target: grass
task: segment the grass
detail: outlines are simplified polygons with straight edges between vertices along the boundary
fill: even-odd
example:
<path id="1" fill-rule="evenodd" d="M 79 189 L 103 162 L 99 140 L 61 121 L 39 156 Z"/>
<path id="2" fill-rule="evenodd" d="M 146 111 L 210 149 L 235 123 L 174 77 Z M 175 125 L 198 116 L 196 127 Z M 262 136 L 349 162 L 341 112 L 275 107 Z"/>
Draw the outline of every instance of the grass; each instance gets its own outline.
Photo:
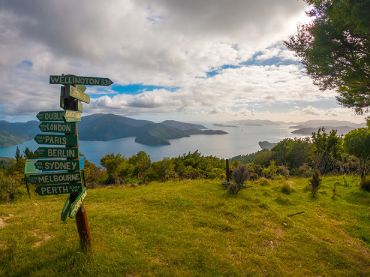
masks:
<path id="1" fill-rule="evenodd" d="M 85 201 L 90 223 L 93 247 L 92 253 L 86 255 L 80 251 L 78 235 L 74 221 L 70 219 L 64 225 L 60 220 L 60 212 L 66 196 L 38 197 L 33 195 L 31 200 L 25 198 L 13 204 L 0 204 L 0 276 L 145 276 L 149 275 L 172 276 L 344 276 L 370 276 L 370 193 L 358 189 L 359 178 L 347 177 L 348 186 L 343 186 L 343 177 L 325 177 L 317 199 L 312 199 L 311 194 L 305 191 L 309 179 L 291 178 L 292 193 L 288 195 L 281 192 L 281 186 L 285 180 L 273 180 L 270 185 L 261 186 L 257 181 L 234 197 L 222 190 L 221 181 L 204 180 L 157 183 L 135 187 L 108 187 L 89 190 Z M 332 199 L 332 189 L 337 182 L 335 200 Z M 290 215 L 304 211 L 294 217 Z"/>

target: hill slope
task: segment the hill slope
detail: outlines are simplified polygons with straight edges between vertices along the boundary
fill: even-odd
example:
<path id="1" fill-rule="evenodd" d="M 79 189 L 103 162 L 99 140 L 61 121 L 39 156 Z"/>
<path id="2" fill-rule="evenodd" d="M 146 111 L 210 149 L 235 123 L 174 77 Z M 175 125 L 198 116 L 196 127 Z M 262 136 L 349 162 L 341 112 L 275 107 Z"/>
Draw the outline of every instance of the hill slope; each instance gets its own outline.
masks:
<path id="1" fill-rule="evenodd" d="M 160 123 L 156 123 L 146 120 L 138 120 L 122 116 L 111 114 L 93 114 L 82 118 L 79 124 L 79 139 L 90 141 L 106 141 L 128 137 L 136 137 L 136 142 L 148 145 L 166 145 L 170 144 L 169 140 L 177 138 L 186 137 L 196 134 L 215 135 L 228 133 L 220 130 L 207 130 L 203 125 L 187 123 L 171 120 L 167 120 Z M 33 121 L 22 123 L 11 123 L 4 121 L 0 121 L 0 146 L 8 146 L 15 145 L 34 138 L 34 136 L 40 132 L 38 128 L 39 122 Z"/>
<path id="2" fill-rule="evenodd" d="M 309 180 L 303 178 L 291 179 L 295 191 L 290 196 L 280 192 L 281 181 L 275 179 L 270 186 L 262 186 L 257 183 L 249 183 L 252 187 L 241 191 L 236 197 L 229 197 L 222 188 L 219 181 L 190 181 L 157 183 L 136 187 L 109 187 L 89 190 L 85 202 L 91 229 L 93 251 L 91 255 L 85 255 L 79 251 L 78 236 L 74 220 L 69 219 L 65 225 L 61 223 L 59 217 L 66 196 L 26 198 L 19 202 L 0 206 L 0 276 L 172 276 L 370 276 L 370 199 L 369 194 L 358 189 L 358 178 L 346 177 L 350 187 L 344 187 L 342 177 L 325 177 L 317 201 L 303 191 Z M 336 182 L 338 195 L 335 201 L 331 199 L 331 191 Z M 305 213 L 294 216 L 288 216 L 301 211 Z"/>

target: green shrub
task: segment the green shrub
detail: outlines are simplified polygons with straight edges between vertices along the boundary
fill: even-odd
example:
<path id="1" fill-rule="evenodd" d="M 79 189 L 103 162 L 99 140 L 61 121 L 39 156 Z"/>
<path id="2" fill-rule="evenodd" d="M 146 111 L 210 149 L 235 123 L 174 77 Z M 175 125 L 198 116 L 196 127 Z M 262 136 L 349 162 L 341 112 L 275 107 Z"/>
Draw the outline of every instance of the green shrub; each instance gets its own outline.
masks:
<path id="1" fill-rule="evenodd" d="M 370 176 L 366 176 L 362 178 L 361 177 L 360 186 L 361 188 L 365 190 L 370 192 Z"/>
<path id="2" fill-rule="evenodd" d="M 268 178 L 261 177 L 258 182 L 260 184 L 258 185 L 265 186 L 270 186 L 271 184 L 270 180 L 266 179 Z"/>
<path id="3" fill-rule="evenodd" d="M 234 194 L 238 193 L 244 184 L 244 183 L 248 178 L 248 172 L 247 168 L 243 165 L 239 166 L 237 168 L 233 170 L 232 175 L 233 179 L 235 183 L 230 183 L 228 188 L 229 192 L 229 193 Z"/>
<path id="4" fill-rule="evenodd" d="M 320 171 L 316 169 L 313 174 L 312 178 L 310 179 L 311 191 L 313 197 L 315 198 L 319 189 L 321 184 L 321 180 Z"/>
<path id="5" fill-rule="evenodd" d="M 0 202 L 9 202 L 13 200 L 15 200 L 16 196 L 18 193 L 18 189 L 19 185 L 15 179 L 7 176 L 1 172 L 0 173 Z"/>
<path id="6" fill-rule="evenodd" d="M 293 192 L 293 182 L 289 181 L 286 181 L 281 187 L 281 192 L 287 194 L 291 194 L 289 193 Z"/>

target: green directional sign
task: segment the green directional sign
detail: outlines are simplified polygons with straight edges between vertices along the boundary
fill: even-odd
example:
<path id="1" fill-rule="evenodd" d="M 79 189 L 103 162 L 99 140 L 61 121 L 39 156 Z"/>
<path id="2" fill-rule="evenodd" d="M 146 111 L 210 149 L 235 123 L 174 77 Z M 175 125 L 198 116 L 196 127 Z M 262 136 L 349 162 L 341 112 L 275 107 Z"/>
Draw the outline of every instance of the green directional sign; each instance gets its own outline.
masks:
<path id="1" fill-rule="evenodd" d="M 72 97 L 78 100 L 86 103 L 90 103 L 90 97 L 82 91 L 79 90 L 78 87 L 74 87 L 70 85 L 66 85 L 65 88 L 65 95 L 71 97 Z"/>
<path id="2" fill-rule="evenodd" d="M 43 112 L 39 112 L 36 117 L 41 121 L 62 121 L 63 123 L 64 119 L 65 111 L 41 111 Z"/>
<path id="3" fill-rule="evenodd" d="M 68 196 L 63 207 L 61 214 L 61 219 L 62 221 L 66 221 L 68 214 L 69 216 L 70 210 L 70 204 L 71 206 L 70 196 Z"/>
<path id="4" fill-rule="evenodd" d="M 83 187 L 82 186 L 82 191 L 80 193 L 76 198 L 73 203 L 71 203 L 69 210 L 70 210 L 69 217 L 73 218 L 76 214 L 78 210 L 81 206 L 83 201 L 87 194 L 87 190 Z"/>
<path id="5" fill-rule="evenodd" d="M 65 113 L 64 117 L 66 122 L 75 122 L 80 121 L 81 113 L 82 112 L 76 111 L 66 110 Z"/>
<path id="6" fill-rule="evenodd" d="M 39 195 L 44 196 L 50 195 L 65 194 L 81 191 L 81 184 L 76 183 L 72 183 L 70 184 L 66 184 L 46 185 L 41 185 L 36 187 L 36 191 Z"/>
<path id="7" fill-rule="evenodd" d="M 35 152 L 36 157 L 39 158 L 66 158 L 75 159 L 79 157 L 79 152 L 78 148 L 70 148 L 52 147 L 39 147 Z"/>
<path id="8" fill-rule="evenodd" d="M 45 171 L 54 171 L 61 170 L 76 171 L 80 170 L 80 161 L 78 160 L 69 160 L 71 161 L 65 160 L 38 160 L 34 165 L 37 169 Z"/>
<path id="9" fill-rule="evenodd" d="M 75 135 L 46 135 L 40 134 L 35 136 L 34 140 L 39 144 L 58 145 L 64 145 L 73 146 L 77 146 L 77 136 Z"/>
<path id="10" fill-rule="evenodd" d="M 46 184 L 48 185 L 53 184 L 74 183 L 81 183 L 82 180 L 80 171 L 75 171 L 77 172 L 57 173 L 52 173 L 38 174 L 30 175 L 29 179 L 31 183 L 38 185 Z"/>
<path id="11" fill-rule="evenodd" d="M 76 85 L 87 85 L 108 86 L 114 83 L 108 78 L 94 77 L 87 77 L 71 75 L 50 75 L 49 83 L 52 84 Z"/>
<path id="12" fill-rule="evenodd" d="M 29 159 L 31 160 L 26 160 L 25 167 L 24 171 L 25 175 L 34 174 L 39 173 L 39 171 L 36 167 L 35 162 L 37 161 Z"/>
<path id="13" fill-rule="evenodd" d="M 43 132 L 62 133 L 75 133 L 76 127 L 76 123 L 67 123 L 49 122 L 43 122 L 39 125 L 39 129 Z"/>

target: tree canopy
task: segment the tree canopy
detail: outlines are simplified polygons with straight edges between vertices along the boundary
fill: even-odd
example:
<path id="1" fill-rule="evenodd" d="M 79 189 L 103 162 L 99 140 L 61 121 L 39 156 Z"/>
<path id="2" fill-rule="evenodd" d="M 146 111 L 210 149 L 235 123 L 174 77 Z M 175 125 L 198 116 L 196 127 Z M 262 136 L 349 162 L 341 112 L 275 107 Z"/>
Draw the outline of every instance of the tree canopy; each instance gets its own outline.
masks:
<path id="1" fill-rule="evenodd" d="M 354 108 L 357 113 L 362 114 L 367 112 L 370 105 L 370 0 L 303 0 L 313 7 L 306 13 L 313 19 L 310 23 L 300 26 L 296 35 L 292 36 L 285 43 L 288 48 L 296 52 L 296 55 L 300 58 L 308 73 L 319 87 L 324 90 L 329 89 L 335 89 L 339 94 L 337 101 L 346 107 Z"/>

